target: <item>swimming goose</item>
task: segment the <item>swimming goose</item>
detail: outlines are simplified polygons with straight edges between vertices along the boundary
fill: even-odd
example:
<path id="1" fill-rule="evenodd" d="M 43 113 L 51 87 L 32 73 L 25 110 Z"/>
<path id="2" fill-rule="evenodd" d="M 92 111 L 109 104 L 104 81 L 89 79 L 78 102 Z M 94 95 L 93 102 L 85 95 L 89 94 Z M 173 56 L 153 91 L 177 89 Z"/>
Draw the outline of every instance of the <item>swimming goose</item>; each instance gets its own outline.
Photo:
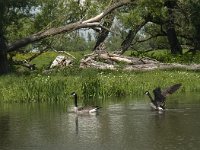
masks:
<path id="1" fill-rule="evenodd" d="M 176 91 L 180 88 L 182 84 L 180 83 L 178 84 L 176 84 L 169 87 L 164 90 L 162 90 L 162 92 L 160 87 L 158 87 L 153 90 L 154 96 L 154 100 L 152 97 L 150 93 L 148 92 L 150 91 L 146 91 L 145 94 L 148 95 L 151 101 L 150 106 L 155 110 L 163 110 L 165 109 L 165 105 L 166 97 L 170 94 L 174 93 Z"/>
<path id="2" fill-rule="evenodd" d="M 93 107 L 91 106 L 87 107 L 89 106 L 85 107 L 78 107 L 78 103 L 77 100 L 78 102 L 78 97 L 76 93 L 74 92 L 71 93 L 71 94 L 74 98 L 74 112 L 79 114 L 88 113 L 96 113 L 98 110 L 99 109 L 101 108 L 98 106 Z"/>

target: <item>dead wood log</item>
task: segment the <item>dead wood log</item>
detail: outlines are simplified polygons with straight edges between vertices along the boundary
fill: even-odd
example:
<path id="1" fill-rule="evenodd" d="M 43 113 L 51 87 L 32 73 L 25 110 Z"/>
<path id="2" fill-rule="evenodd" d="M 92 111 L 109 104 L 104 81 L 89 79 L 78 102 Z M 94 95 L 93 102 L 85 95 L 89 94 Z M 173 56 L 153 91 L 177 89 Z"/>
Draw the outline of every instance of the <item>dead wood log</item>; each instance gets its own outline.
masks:
<path id="1" fill-rule="evenodd" d="M 111 64 L 108 64 L 103 62 L 99 62 L 94 60 L 90 58 L 85 59 L 87 60 L 82 59 L 80 64 L 80 68 L 91 68 L 102 69 L 106 69 L 115 70 L 116 68 L 116 66 Z"/>
<path id="2" fill-rule="evenodd" d="M 116 54 L 105 52 L 107 51 L 99 51 L 97 52 L 93 52 L 93 53 L 86 56 L 81 60 L 80 65 L 81 68 L 87 68 L 92 67 L 90 68 L 104 69 L 108 69 L 115 70 L 119 68 L 119 66 L 124 70 L 136 70 L 143 71 L 159 69 L 170 69 L 177 68 L 191 70 L 200 70 L 200 64 L 184 65 L 185 64 L 171 63 L 173 64 L 166 63 L 162 63 L 154 59 L 153 59 L 146 57 L 138 58 L 134 57 L 130 57 Z"/>
<path id="3" fill-rule="evenodd" d="M 58 55 L 54 60 L 51 65 L 50 68 L 51 69 L 55 67 L 66 67 L 71 65 L 72 63 L 72 59 L 62 55 Z"/>
<path id="4" fill-rule="evenodd" d="M 11 62 L 15 65 L 19 65 L 27 68 L 31 70 L 36 70 L 36 68 L 35 64 L 32 64 L 26 60 L 22 61 L 17 61 Z"/>

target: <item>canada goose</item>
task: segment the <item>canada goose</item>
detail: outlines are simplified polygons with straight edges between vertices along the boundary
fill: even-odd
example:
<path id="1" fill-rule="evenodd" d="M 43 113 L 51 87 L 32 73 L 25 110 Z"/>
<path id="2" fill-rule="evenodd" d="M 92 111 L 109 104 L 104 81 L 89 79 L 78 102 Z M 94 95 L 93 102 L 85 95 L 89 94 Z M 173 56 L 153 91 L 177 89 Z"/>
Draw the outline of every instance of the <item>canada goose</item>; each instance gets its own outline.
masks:
<path id="1" fill-rule="evenodd" d="M 96 113 L 98 110 L 99 109 L 101 108 L 98 106 L 93 107 L 91 106 L 87 107 L 89 106 L 85 107 L 78 107 L 78 103 L 77 100 L 78 102 L 78 97 L 76 93 L 74 92 L 71 93 L 71 94 L 74 98 L 74 112 L 79 114 L 88 113 Z"/>
<path id="2" fill-rule="evenodd" d="M 165 109 L 165 105 L 166 97 L 170 94 L 174 93 L 176 91 L 180 88 L 182 84 L 180 83 L 178 84 L 176 84 L 169 87 L 161 91 L 161 89 L 162 88 L 158 87 L 153 90 L 154 96 L 154 100 L 152 97 L 150 93 L 148 92 L 150 91 L 146 91 L 145 94 L 148 95 L 151 101 L 150 106 L 151 104 L 151 107 L 155 110 L 163 110 Z"/>

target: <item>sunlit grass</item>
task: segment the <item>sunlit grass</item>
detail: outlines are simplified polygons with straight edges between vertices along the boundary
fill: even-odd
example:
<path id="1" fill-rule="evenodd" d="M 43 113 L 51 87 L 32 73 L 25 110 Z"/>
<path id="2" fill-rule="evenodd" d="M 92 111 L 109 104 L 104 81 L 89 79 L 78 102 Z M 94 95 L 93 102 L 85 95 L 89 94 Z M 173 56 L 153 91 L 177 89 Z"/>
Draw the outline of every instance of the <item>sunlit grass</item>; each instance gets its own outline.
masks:
<path id="1" fill-rule="evenodd" d="M 82 99 L 99 98 L 104 99 L 110 97 L 134 96 L 138 96 L 143 95 L 146 90 L 153 90 L 156 86 L 167 87 L 176 83 L 182 83 L 183 85 L 178 92 L 182 92 L 186 93 L 193 92 L 200 92 L 200 74 L 197 72 L 183 71 L 179 70 L 163 71 L 139 72 L 130 72 L 102 70 L 89 69 L 83 70 L 78 68 L 74 70 L 72 69 L 66 69 L 61 72 L 50 75 L 39 75 L 18 76 L 14 75 L 2 76 L 0 78 L 0 101 L 5 102 L 57 102 L 61 101 L 63 102 L 70 98 L 70 93 L 75 90 Z"/>
<path id="2" fill-rule="evenodd" d="M 183 55 L 172 55 L 169 50 L 163 49 L 161 50 L 156 50 L 147 52 L 141 51 L 129 51 L 125 52 L 125 55 L 139 57 L 149 57 L 157 60 L 161 62 L 168 63 L 178 63 L 187 64 L 196 63 L 200 63 L 200 52 L 198 51 L 195 53 L 197 54 L 187 53 L 188 50 L 183 50 Z"/>
<path id="3" fill-rule="evenodd" d="M 85 55 L 92 52 L 88 51 L 72 51 L 64 53 L 60 52 L 50 51 L 46 51 L 48 52 L 45 52 L 40 55 L 34 59 L 29 63 L 33 64 L 37 65 L 36 66 L 39 70 L 44 69 L 50 68 L 49 67 L 53 61 L 56 57 L 56 56 L 61 55 L 63 55 L 71 58 L 72 57 L 74 58 L 74 62 L 75 64 L 79 64 L 79 62 L 84 56 Z M 16 57 L 15 55 L 14 60 L 22 61 L 28 59 L 32 56 L 36 54 L 34 53 L 28 53 L 24 54 L 16 54 Z"/>

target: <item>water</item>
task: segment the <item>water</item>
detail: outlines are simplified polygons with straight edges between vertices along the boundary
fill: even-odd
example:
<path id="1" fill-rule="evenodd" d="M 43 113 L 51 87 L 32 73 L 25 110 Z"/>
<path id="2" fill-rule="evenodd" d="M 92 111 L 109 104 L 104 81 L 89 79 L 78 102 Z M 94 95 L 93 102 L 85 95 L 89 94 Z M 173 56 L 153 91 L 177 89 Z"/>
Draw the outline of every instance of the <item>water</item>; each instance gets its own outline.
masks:
<path id="1" fill-rule="evenodd" d="M 109 100 L 103 107 L 98 115 L 86 115 L 78 116 L 72 113 L 68 113 L 65 106 L 61 104 L 0 104 L 0 150 L 87 150 L 148 150 L 198 150 L 200 146 L 200 97 L 199 93 L 194 95 L 185 95 L 181 97 L 176 95 L 171 97 L 168 103 L 166 112 L 160 113 L 150 110 L 147 98 L 138 98 L 121 101 Z"/>

